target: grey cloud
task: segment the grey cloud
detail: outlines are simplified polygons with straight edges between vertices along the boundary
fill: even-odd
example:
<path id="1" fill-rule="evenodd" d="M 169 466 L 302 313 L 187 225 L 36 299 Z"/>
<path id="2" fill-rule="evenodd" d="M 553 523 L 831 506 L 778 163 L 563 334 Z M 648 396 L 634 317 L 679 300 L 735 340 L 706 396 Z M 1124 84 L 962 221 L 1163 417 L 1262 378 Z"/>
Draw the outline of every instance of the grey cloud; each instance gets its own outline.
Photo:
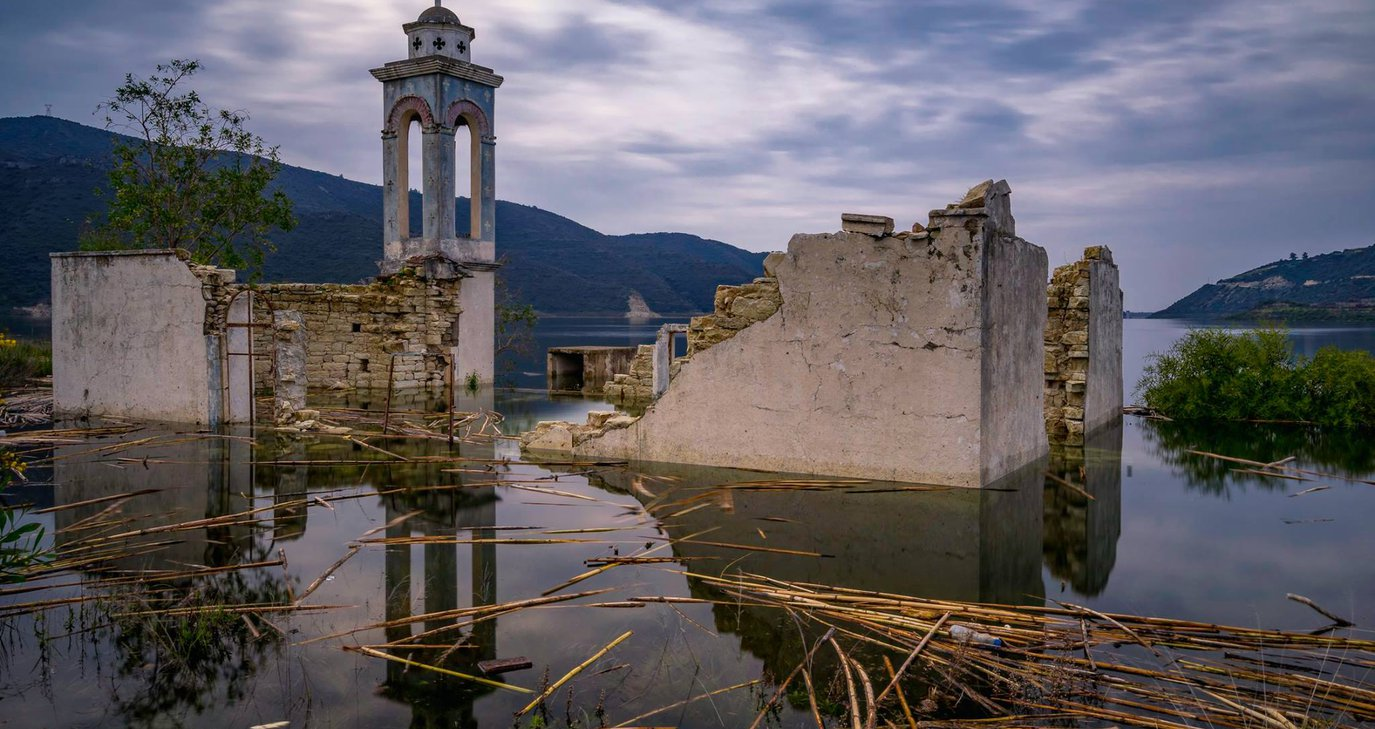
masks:
<path id="1" fill-rule="evenodd" d="M 476 61 L 507 75 L 500 115 L 502 197 L 539 205 L 614 233 L 674 227 L 759 249 L 779 247 L 796 230 L 832 228 L 843 204 L 913 218 L 984 177 L 1006 177 L 1014 184 L 1020 232 L 1050 248 L 1053 263 L 1069 260 L 1083 244 L 1108 243 L 1118 253 L 1131 308 L 1157 308 L 1198 285 L 1294 250 L 1322 251 L 1372 243 L 1375 207 L 1375 6 L 1363 0 L 1317 0 L 1302 7 L 1266 0 L 1083 2 L 908 0 L 600 0 L 548 22 L 505 23 L 497 41 L 474 16 L 502 14 L 502 8 L 467 11 L 464 20 L 479 27 Z M 222 0 L 215 6 L 166 0 L 78 0 L 66 3 L 11 3 L 0 26 L 0 60 L 11 73 L 0 96 L 0 116 L 37 114 L 50 102 L 59 115 L 92 124 L 91 111 L 129 71 L 144 74 L 169 57 L 201 57 L 209 62 L 202 85 L 211 103 L 253 111 L 254 125 L 290 162 L 375 181 L 380 93 L 366 69 L 405 54 L 398 25 L 414 16 L 408 10 L 384 27 L 358 28 L 321 40 L 299 0 L 277 3 Z M 833 74 L 828 98 L 780 110 L 761 104 L 754 115 L 759 129 L 724 140 L 710 128 L 693 137 L 678 129 L 606 135 L 569 161 L 559 157 L 568 143 L 540 138 L 550 127 L 545 99 L 576 82 L 605 121 L 604 99 L 630 78 L 639 84 L 656 69 L 656 36 L 626 21 L 626 12 L 649 9 L 693 23 L 707 42 L 730 37 L 755 58 L 762 85 L 781 58 Z M 627 118 L 655 112 L 617 96 Z M 1317 218 L 1299 215 L 1305 205 L 1342 212 Z M 572 129 L 589 122 L 575 117 L 556 120 Z M 355 9 L 391 17 L 364 0 Z M 597 14 L 610 2 L 617 24 Z M 713 73 L 713 58 L 702 56 L 702 74 Z"/>

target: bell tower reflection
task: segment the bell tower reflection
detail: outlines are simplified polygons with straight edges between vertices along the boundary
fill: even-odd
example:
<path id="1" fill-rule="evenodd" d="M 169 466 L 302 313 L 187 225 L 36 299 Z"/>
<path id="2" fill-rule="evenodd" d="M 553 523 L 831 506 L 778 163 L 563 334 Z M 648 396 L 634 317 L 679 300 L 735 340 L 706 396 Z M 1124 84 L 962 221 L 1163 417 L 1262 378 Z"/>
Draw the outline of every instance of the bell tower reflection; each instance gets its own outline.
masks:
<path id="1" fill-rule="evenodd" d="M 1121 511 L 1123 422 L 1120 418 L 1089 435 L 1083 447 L 1058 447 L 1053 449 L 1044 492 L 1044 529 L 1043 552 L 1045 564 L 1051 575 L 1080 595 L 1095 596 L 1104 592 L 1115 563 L 1117 542 L 1121 531 Z"/>
<path id="2" fill-rule="evenodd" d="M 495 604 L 497 579 L 495 544 L 441 543 L 387 544 L 384 558 L 385 616 L 388 623 L 421 614 L 448 613 L 460 608 L 458 583 L 461 548 L 469 551 L 471 606 Z M 388 539 L 403 539 L 417 535 L 428 537 L 468 537 L 483 541 L 494 537 L 497 497 L 493 486 L 452 491 L 394 495 L 383 498 Z M 417 662 L 442 666 L 461 673 L 482 675 L 477 663 L 496 658 L 496 619 L 487 619 L 459 629 L 459 618 L 443 617 L 425 620 L 419 627 L 410 624 L 388 627 L 384 632 L 388 643 L 401 643 L 388 652 Z M 388 662 L 382 695 L 412 706 L 412 727 L 478 727 L 472 708 L 476 699 L 493 690 L 461 679 Z M 413 573 L 412 561 L 418 551 L 422 563 L 418 581 Z M 420 607 L 412 601 L 414 585 L 420 585 Z"/>

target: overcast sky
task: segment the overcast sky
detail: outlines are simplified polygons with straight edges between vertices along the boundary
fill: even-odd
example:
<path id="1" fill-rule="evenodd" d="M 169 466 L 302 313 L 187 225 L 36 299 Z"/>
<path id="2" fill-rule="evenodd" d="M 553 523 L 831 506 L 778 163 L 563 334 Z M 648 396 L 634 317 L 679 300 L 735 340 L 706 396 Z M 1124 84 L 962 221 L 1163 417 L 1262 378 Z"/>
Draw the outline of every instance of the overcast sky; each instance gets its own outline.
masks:
<path id="1" fill-rule="evenodd" d="M 1020 235 L 1048 249 L 1052 266 L 1073 260 L 1085 245 L 1108 244 L 1118 256 L 1129 310 L 1157 310 L 1200 285 L 1295 251 L 1317 253 L 1375 243 L 1375 0 L 829 0 L 446 0 L 477 33 L 472 59 L 506 76 L 498 100 L 498 197 L 551 210 L 608 233 L 682 230 L 757 250 L 783 249 L 792 233 L 836 230 L 841 212 L 883 213 L 909 226 L 987 177 L 1008 179 Z M 195 56 L 207 65 L 196 85 L 213 105 L 250 111 L 252 128 L 280 147 L 286 162 L 374 183 L 380 179 L 381 86 L 366 71 L 407 54 L 401 26 L 429 5 L 423 0 L 66 0 L 7 0 L 0 22 L 0 116 L 33 115 L 52 103 L 54 116 L 97 125 L 94 108 L 130 70 L 144 76 L 161 60 Z"/>

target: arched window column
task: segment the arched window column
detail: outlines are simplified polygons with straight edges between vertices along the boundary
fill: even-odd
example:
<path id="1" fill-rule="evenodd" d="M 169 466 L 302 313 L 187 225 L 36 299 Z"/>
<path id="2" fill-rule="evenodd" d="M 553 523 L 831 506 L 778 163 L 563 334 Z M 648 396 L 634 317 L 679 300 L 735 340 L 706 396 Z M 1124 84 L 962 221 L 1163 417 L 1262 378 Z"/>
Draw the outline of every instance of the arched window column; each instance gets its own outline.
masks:
<path id="1" fill-rule="evenodd" d="M 466 126 L 470 142 L 468 146 L 470 177 L 470 229 L 466 236 L 475 240 L 494 241 L 495 234 L 495 141 L 490 120 L 480 107 L 467 99 L 451 104 L 444 118 L 450 127 Z"/>
<path id="2" fill-rule="evenodd" d="M 384 238 L 387 245 L 399 244 L 413 237 L 410 225 L 409 151 L 411 142 L 411 123 L 418 120 L 422 129 L 424 155 L 422 189 L 426 208 L 422 234 L 428 238 L 432 230 L 439 230 L 439 219 L 432 220 L 428 209 L 442 192 L 432 187 L 431 180 L 438 168 L 429 160 L 432 154 L 443 154 L 443 135 L 439 134 L 428 102 L 416 96 L 405 96 L 398 100 L 389 111 L 382 134 L 384 178 Z M 439 175 L 439 184 L 443 184 L 444 175 Z M 452 131 L 448 138 L 452 150 Z M 449 214 L 451 230 L 453 213 Z"/>

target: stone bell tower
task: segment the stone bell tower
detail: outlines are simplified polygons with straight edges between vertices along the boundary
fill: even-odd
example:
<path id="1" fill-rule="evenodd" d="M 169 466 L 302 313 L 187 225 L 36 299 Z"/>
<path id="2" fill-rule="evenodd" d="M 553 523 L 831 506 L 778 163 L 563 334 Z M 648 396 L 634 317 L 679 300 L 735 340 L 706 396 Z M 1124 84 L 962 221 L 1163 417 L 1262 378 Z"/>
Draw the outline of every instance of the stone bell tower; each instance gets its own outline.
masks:
<path id="1" fill-rule="evenodd" d="M 461 23 L 457 15 L 437 1 L 414 22 L 405 24 L 409 57 L 370 71 L 383 84 L 384 256 L 380 265 L 383 275 L 394 273 L 408 262 L 423 262 L 427 275 L 462 278 L 460 298 L 461 313 L 455 334 L 458 377 L 465 378 L 475 371 L 483 383 L 493 380 L 495 236 L 495 172 L 494 95 L 504 80 L 490 69 L 470 62 L 475 30 Z M 412 230 L 409 188 L 409 145 L 413 143 L 411 128 L 414 121 L 420 124 L 423 167 L 421 231 Z M 471 178 L 467 189 L 459 190 L 456 184 L 456 144 L 470 156 Z M 456 195 L 461 192 L 470 196 L 470 227 L 461 233 L 456 231 Z"/>

